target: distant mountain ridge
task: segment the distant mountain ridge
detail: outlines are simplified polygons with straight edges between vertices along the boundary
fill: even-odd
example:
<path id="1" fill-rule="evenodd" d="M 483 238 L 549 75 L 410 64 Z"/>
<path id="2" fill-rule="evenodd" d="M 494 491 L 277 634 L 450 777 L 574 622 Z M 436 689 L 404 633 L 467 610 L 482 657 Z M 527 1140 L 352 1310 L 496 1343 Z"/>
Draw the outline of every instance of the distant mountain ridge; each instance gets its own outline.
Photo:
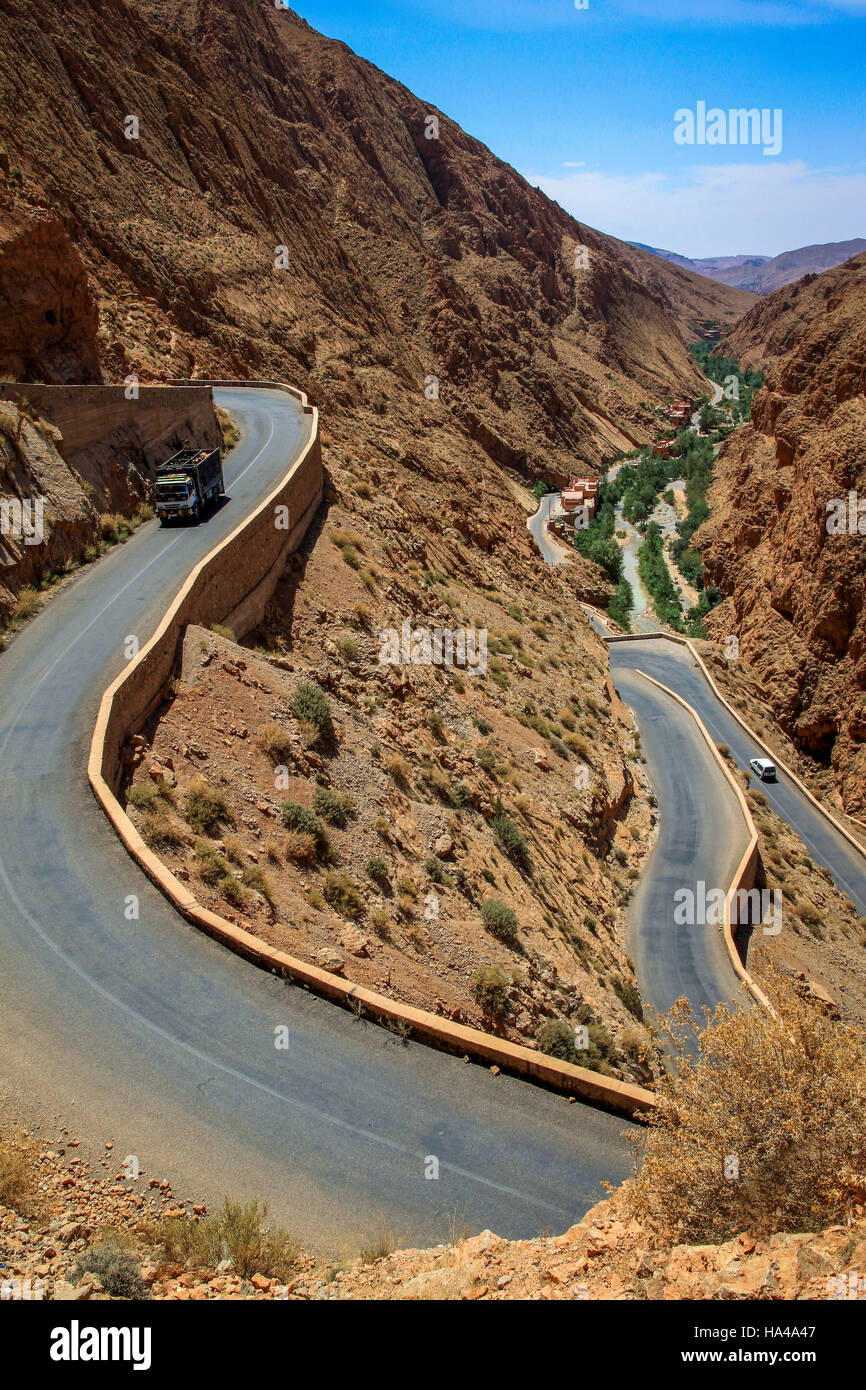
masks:
<path id="1" fill-rule="evenodd" d="M 866 250 L 866 239 L 856 238 L 841 242 L 811 245 L 782 253 L 774 257 L 758 254 L 697 258 L 689 258 L 677 253 L 635 242 L 630 244 L 659 258 L 730 286 L 758 294 L 765 295 L 808 274 L 817 274 L 841 264 Z"/>

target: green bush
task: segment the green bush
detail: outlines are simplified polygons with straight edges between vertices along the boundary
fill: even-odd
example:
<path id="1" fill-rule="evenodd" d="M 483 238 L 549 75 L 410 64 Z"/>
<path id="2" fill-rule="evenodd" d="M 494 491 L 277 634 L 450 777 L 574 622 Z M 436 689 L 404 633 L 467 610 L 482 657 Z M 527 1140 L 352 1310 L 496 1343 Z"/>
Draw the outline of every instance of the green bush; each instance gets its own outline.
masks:
<path id="1" fill-rule="evenodd" d="M 324 824 L 314 812 L 296 802 L 288 801 L 281 807 L 281 817 L 283 825 L 290 830 L 297 831 L 313 836 L 319 849 L 327 845 L 327 836 Z"/>
<path id="2" fill-rule="evenodd" d="M 329 738 L 333 732 L 329 701 L 319 686 L 302 680 L 297 686 L 292 697 L 292 712 L 297 719 L 312 725 L 321 737 Z"/>
<path id="3" fill-rule="evenodd" d="M 427 873 L 431 880 L 439 885 L 445 884 L 447 880 L 447 875 L 444 867 L 441 861 L 435 856 L 431 855 L 425 861 L 425 868 Z"/>
<path id="4" fill-rule="evenodd" d="M 564 1062 L 575 1063 L 579 1060 L 575 1042 L 575 1033 L 574 1028 L 562 1020 L 549 1019 L 542 1024 L 537 1033 L 537 1041 L 539 1050 Z"/>
<path id="5" fill-rule="evenodd" d="M 363 899 L 357 887 L 344 871 L 333 871 L 326 874 L 323 886 L 324 899 L 338 912 L 345 917 L 356 919 L 363 915 L 364 905 Z"/>
<path id="6" fill-rule="evenodd" d="M 219 889 L 223 896 L 229 904 L 239 910 L 245 909 L 248 901 L 248 895 L 239 881 L 231 874 L 227 874 L 219 880 Z"/>
<path id="7" fill-rule="evenodd" d="M 342 795 L 317 785 L 314 793 L 313 802 L 314 811 L 328 824 L 341 828 L 345 826 L 348 819 L 355 814 L 354 802 L 350 796 Z"/>
<path id="8" fill-rule="evenodd" d="M 458 777 L 451 780 L 448 792 L 447 799 L 455 809 L 462 809 L 471 803 L 471 794 L 465 784 Z"/>
<path id="9" fill-rule="evenodd" d="M 476 760 L 478 764 L 483 770 L 492 775 L 495 774 L 497 766 L 497 757 L 494 749 L 487 745 L 480 745 L 476 751 Z"/>
<path id="10" fill-rule="evenodd" d="M 195 845 L 196 862 L 196 871 L 200 879 L 205 883 L 211 886 L 218 884 L 224 877 L 231 876 L 231 867 L 228 860 L 213 847 L 202 842 Z"/>
<path id="11" fill-rule="evenodd" d="M 267 876 L 260 866 L 254 865 L 248 865 L 242 871 L 242 881 L 245 886 L 260 894 L 272 907 L 274 904 L 274 897 L 272 885 Z"/>
<path id="12" fill-rule="evenodd" d="M 480 911 L 481 918 L 486 928 L 495 936 L 507 944 L 512 944 L 517 940 L 518 920 L 514 911 L 499 900 L 490 898 L 484 901 L 481 906 Z"/>
<path id="13" fill-rule="evenodd" d="M 630 631 L 630 613 L 634 602 L 632 586 L 624 577 L 619 580 L 615 593 L 608 603 L 606 610 L 607 614 L 625 631 Z"/>
<path id="14" fill-rule="evenodd" d="M 375 881 L 380 883 L 388 880 L 389 872 L 389 866 L 386 860 L 377 854 L 367 860 L 366 869 L 367 874 Z"/>
<path id="15" fill-rule="evenodd" d="M 607 1030 L 600 1024 L 590 1022 L 587 1029 L 589 1046 L 585 1049 L 577 1049 L 574 1026 L 562 1020 L 547 1020 L 538 1031 L 537 1042 L 540 1050 L 563 1061 L 573 1063 L 606 1075 L 611 1075 L 610 1062 L 618 1058 L 616 1048 Z"/>
<path id="16" fill-rule="evenodd" d="M 184 815 L 189 824 L 200 834 L 212 834 L 224 823 L 233 823 L 233 815 L 223 794 L 212 787 L 202 778 L 196 778 L 188 786 L 184 803 Z"/>
<path id="17" fill-rule="evenodd" d="M 614 975 L 611 981 L 614 991 L 628 1010 L 639 1020 L 643 1021 L 643 1010 L 639 993 L 635 985 L 628 981 L 624 981 L 620 976 Z"/>
<path id="18" fill-rule="evenodd" d="M 638 569 L 641 579 L 653 599 L 657 616 L 679 632 L 683 630 L 681 605 L 669 573 L 664 554 L 660 530 L 655 521 L 648 525 L 645 539 L 639 553 Z"/>
<path id="19" fill-rule="evenodd" d="M 128 804 L 142 810 L 158 810 L 158 793 L 156 787 L 153 783 L 140 783 L 130 787 L 127 797 Z"/>
<path id="20" fill-rule="evenodd" d="M 504 851 L 512 861 L 518 864 L 524 864 L 528 857 L 528 845 L 526 840 L 512 820 L 506 814 L 499 814 L 492 820 L 492 827 L 497 838 Z"/>

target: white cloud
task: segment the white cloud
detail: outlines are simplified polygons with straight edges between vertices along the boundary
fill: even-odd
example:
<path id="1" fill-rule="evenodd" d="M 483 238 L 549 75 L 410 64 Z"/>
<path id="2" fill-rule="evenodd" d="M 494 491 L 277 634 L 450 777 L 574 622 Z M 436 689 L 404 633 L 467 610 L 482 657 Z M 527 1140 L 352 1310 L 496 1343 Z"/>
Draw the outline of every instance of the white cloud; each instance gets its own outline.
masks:
<path id="1" fill-rule="evenodd" d="M 774 255 L 809 244 L 843 240 L 866 235 L 866 171 L 811 170 L 801 161 L 693 166 L 675 177 L 665 173 L 648 171 L 629 175 L 612 175 L 590 170 L 557 177 L 523 171 L 525 176 L 582 222 L 623 239 L 645 243 L 691 256 L 756 253 Z"/>

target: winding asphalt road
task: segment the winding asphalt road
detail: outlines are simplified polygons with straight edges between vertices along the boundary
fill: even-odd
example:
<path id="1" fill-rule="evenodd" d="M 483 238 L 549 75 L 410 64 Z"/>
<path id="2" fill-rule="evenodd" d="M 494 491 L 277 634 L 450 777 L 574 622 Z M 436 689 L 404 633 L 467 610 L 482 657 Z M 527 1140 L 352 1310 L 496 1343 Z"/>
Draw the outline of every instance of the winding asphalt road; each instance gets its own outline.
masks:
<path id="1" fill-rule="evenodd" d="M 123 641 L 131 633 L 146 641 L 191 567 L 270 491 L 306 438 L 310 419 L 282 392 L 236 389 L 215 393 L 243 430 L 225 469 L 230 502 L 198 528 L 161 530 L 154 521 L 74 579 L 14 640 L 0 659 L 0 1079 L 60 1116 L 83 1138 L 112 1142 L 118 1159 L 135 1153 L 148 1177 L 171 1176 L 177 1190 L 218 1202 L 222 1194 L 270 1200 L 273 1215 L 317 1248 L 352 1253 L 382 1214 L 402 1243 L 430 1243 L 447 1237 L 450 1220 L 517 1238 L 567 1227 L 601 1197 L 600 1181 L 618 1182 L 631 1169 L 623 1119 L 408 1042 L 258 970 L 198 933 L 180 918 L 125 854 L 88 787 L 85 765 L 100 695 L 123 665 Z M 129 894 L 139 898 L 140 920 L 127 921 L 123 910 Z M 288 1024 L 290 1046 L 277 1051 L 274 1029 Z M 428 1155 L 439 1159 L 439 1179 L 425 1179 Z"/>
<path id="2" fill-rule="evenodd" d="M 616 642 L 609 645 L 611 669 L 615 684 L 624 691 L 634 671 L 639 668 L 672 689 L 696 709 L 715 742 L 727 744 L 739 767 L 747 770 L 750 758 L 767 755 L 750 739 L 717 698 L 686 647 L 664 638 L 650 641 Z M 860 915 L 866 915 L 866 858 L 850 845 L 785 774 L 780 771 L 777 782 L 761 782 L 753 779 L 778 815 L 792 827 L 803 841 L 812 859 L 827 868 L 837 885 L 854 903 Z M 692 775 L 689 767 L 681 767 L 678 771 L 681 789 L 677 797 L 686 796 L 685 787 Z M 659 692 L 658 699 L 668 710 L 672 702 Z M 663 770 L 651 762 L 654 779 Z M 661 797 L 663 815 L 669 809 Z M 699 874 L 710 884 L 709 874 Z M 663 759 L 667 756 L 661 748 L 658 752 Z"/>
<path id="3" fill-rule="evenodd" d="M 690 714 L 622 661 L 615 667 L 614 678 L 618 690 L 637 718 L 651 779 L 661 810 L 658 838 L 629 907 L 629 945 L 644 1003 L 660 1015 L 684 994 L 697 1012 L 741 997 L 741 986 L 725 947 L 720 924 L 677 921 L 678 890 L 687 889 L 697 894 L 697 880 L 727 891 L 747 845 L 746 827 L 736 798 Z M 639 662 L 650 643 L 635 643 Z M 621 644 L 610 646 L 612 666 Z"/>
<path id="4" fill-rule="evenodd" d="M 547 522 L 559 506 L 561 493 L 555 492 L 542 495 L 537 511 L 528 518 L 527 525 L 546 563 L 553 566 L 563 563 L 567 557 L 567 551 L 565 547 L 557 544 L 552 540 L 547 530 Z"/>

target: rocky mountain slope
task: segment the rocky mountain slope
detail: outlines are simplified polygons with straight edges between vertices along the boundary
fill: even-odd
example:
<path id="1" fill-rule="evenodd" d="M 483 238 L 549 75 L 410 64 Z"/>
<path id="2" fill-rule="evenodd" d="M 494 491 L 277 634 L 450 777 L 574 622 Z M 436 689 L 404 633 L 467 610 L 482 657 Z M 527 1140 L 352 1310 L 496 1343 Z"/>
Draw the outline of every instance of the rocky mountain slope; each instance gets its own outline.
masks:
<path id="1" fill-rule="evenodd" d="M 691 267 L 685 259 L 665 253 L 664 258 L 649 248 L 606 237 L 612 245 L 616 255 L 662 302 L 688 343 L 730 329 L 755 304 L 755 296 L 745 289 L 720 282 Z"/>
<path id="2" fill-rule="evenodd" d="M 653 256 L 724 284 L 753 294 L 764 295 L 811 274 L 818 274 L 866 251 L 866 239 L 855 238 L 848 241 L 811 245 L 782 253 L 774 257 L 762 255 L 743 255 L 692 259 L 672 252 L 637 244 L 639 250 L 652 252 Z"/>
<path id="3" fill-rule="evenodd" d="M 385 479 L 351 530 L 341 507 L 333 505 L 325 531 L 288 571 L 251 650 L 233 645 L 224 634 L 189 628 L 173 697 L 132 749 L 128 812 L 147 840 L 204 905 L 288 953 L 433 1013 L 533 1046 L 550 1046 L 549 1027 L 566 1031 L 560 1055 L 616 1076 L 651 1084 L 656 1061 L 624 939 L 623 912 L 656 823 L 628 714 L 612 690 L 603 649 L 575 608 L 573 587 L 559 577 L 525 585 L 496 558 L 474 561 L 474 582 L 459 562 L 466 545 L 455 530 L 433 535 L 421 561 L 405 554 L 377 526 L 391 494 Z M 402 625 L 404 613 L 414 628 L 484 631 L 488 647 L 486 671 L 380 664 L 381 631 Z M 311 684 L 326 694 L 333 731 L 317 735 L 296 705 L 297 690 Z M 221 807 L 208 825 L 199 814 L 207 798 Z M 580 1024 L 588 1028 L 585 1048 L 576 1053 L 572 1039 Z"/>
<path id="4" fill-rule="evenodd" d="M 721 451 L 711 498 L 712 516 L 696 535 L 710 579 L 727 597 L 706 623 L 715 637 L 738 633 L 742 655 L 758 674 L 775 717 L 804 753 L 831 769 L 844 809 L 858 815 L 866 806 L 866 727 L 863 607 L 866 555 L 856 504 L 866 493 L 863 445 L 866 423 L 866 258 L 863 254 L 830 271 L 781 289 L 754 307 L 723 345 L 742 364 L 767 367 L 766 386 L 754 398 L 750 428 L 737 431 Z M 845 508 L 841 534 L 827 531 L 834 501 Z M 848 504 L 855 491 L 852 533 Z"/>
<path id="5" fill-rule="evenodd" d="M 557 479 L 653 435 L 652 406 L 667 395 L 697 394 L 703 383 L 685 346 L 706 319 L 728 325 L 745 303 L 718 303 L 717 287 L 654 261 L 578 224 L 442 115 L 341 45 L 321 37 L 290 11 L 226 0 L 208 4 L 149 0 L 129 11 L 88 0 L 61 14 L 45 0 L 0 0 L 0 376 L 46 381 L 153 380 L 208 374 L 291 379 L 321 405 L 328 435 L 375 459 L 377 450 L 407 469 L 416 491 L 465 463 L 477 489 L 475 515 L 464 522 L 486 544 L 496 541 L 491 521 L 515 507 L 500 468 Z M 52 570 L 52 554 L 34 550 L 26 564 L 5 565 L 7 611 L 19 586 Z M 78 560 L 93 542 L 72 513 L 53 516 L 70 540 L 65 560 Z M 131 512 L 141 497 L 118 477 L 96 506 Z M 588 252 L 587 269 L 578 268 L 580 247 Z"/>
<path id="6" fill-rule="evenodd" d="M 99 306 L 99 345 L 103 369 L 115 380 L 134 370 L 143 377 L 213 373 L 292 377 L 334 417 L 340 411 L 381 416 L 399 400 L 422 435 L 425 381 L 435 374 L 450 419 L 491 458 L 531 471 L 564 471 L 577 459 L 592 465 L 619 443 L 647 437 L 647 405 L 666 393 L 692 394 L 701 380 L 659 298 L 616 259 L 611 241 L 583 228 L 448 119 L 338 43 L 319 36 L 291 12 L 264 2 L 148 0 L 129 11 L 89 0 L 62 14 L 46 3 L 3 0 L 0 126 L 8 190 L 47 210 L 73 236 Z M 575 247 L 587 245 L 589 269 L 576 269 Z"/>

